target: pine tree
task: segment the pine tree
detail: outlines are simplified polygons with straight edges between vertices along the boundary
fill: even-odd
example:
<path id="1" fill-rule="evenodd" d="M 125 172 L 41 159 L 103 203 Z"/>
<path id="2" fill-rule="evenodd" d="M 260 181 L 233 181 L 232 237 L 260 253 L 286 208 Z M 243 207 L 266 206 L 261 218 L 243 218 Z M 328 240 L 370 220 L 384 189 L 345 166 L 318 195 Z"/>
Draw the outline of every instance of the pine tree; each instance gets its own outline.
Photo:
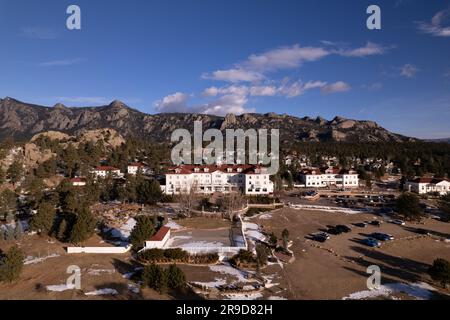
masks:
<path id="1" fill-rule="evenodd" d="M 7 251 L 5 255 L 0 261 L 0 282 L 12 282 L 18 279 L 22 270 L 24 257 L 23 253 L 17 246 L 13 246 Z"/>
<path id="2" fill-rule="evenodd" d="M 0 227 L 0 242 L 1 242 L 5 240 L 5 229 Z"/>
<path id="3" fill-rule="evenodd" d="M 15 186 L 16 183 L 20 181 L 23 175 L 23 166 L 21 162 L 17 160 L 14 160 L 10 166 L 7 171 L 7 176 L 10 180 L 11 183 Z"/>
<path id="4" fill-rule="evenodd" d="M 14 240 L 14 229 L 11 225 L 7 225 L 9 226 L 6 226 L 5 236 L 5 240 L 8 241 Z"/>
<path id="5" fill-rule="evenodd" d="M 145 267 L 142 276 L 142 280 L 143 284 L 161 293 L 165 292 L 167 288 L 168 282 L 168 273 L 164 269 L 157 265 L 153 264 Z"/>
<path id="6" fill-rule="evenodd" d="M 37 214 L 32 217 L 30 224 L 31 229 L 38 232 L 42 234 L 49 234 L 53 227 L 56 215 L 56 210 L 53 204 L 46 201 L 42 201 L 39 205 Z"/>
<path id="7" fill-rule="evenodd" d="M 137 222 L 130 235 L 130 242 L 136 250 L 143 247 L 145 241 L 147 240 L 154 234 L 155 230 L 152 220 L 149 216 L 139 216 L 136 218 Z"/>
<path id="8" fill-rule="evenodd" d="M 19 219 L 16 223 L 16 225 L 14 231 L 14 237 L 16 240 L 20 240 L 22 238 L 23 234 L 24 233 L 22 224 L 20 220 Z"/>
<path id="9" fill-rule="evenodd" d="M 444 259 L 438 259 L 434 260 L 433 265 L 429 268 L 428 272 L 432 279 L 440 282 L 443 288 L 445 288 L 450 281 L 450 262 Z"/>
<path id="10" fill-rule="evenodd" d="M 289 231 L 286 229 L 285 228 L 282 232 L 283 247 L 287 250 L 288 249 L 288 245 Z"/>
<path id="11" fill-rule="evenodd" d="M 58 231 L 57 236 L 58 240 L 62 242 L 65 242 L 67 238 L 67 229 L 68 225 L 66 219 L 64 218 L 63 217 L 58 227 Z"/>
<path id="12" fill-rule="evenodd" d="M 167 271 L 168 285 L 169 288 L 176 290 L 186 287 L 186 278 L 184 272 L 178 267 L 174 264 L 170 265 Z"/>
<path id="13" fill-rule="evenodd" d="M 71 231 L 70 242 L 77 244 L 79 244 L 86 240 L 93 235 L 95 228 L 96 222 L 90 210 L 87 206 L 83 204 L 77 211 L 76 214 L 75 222 Z"/>

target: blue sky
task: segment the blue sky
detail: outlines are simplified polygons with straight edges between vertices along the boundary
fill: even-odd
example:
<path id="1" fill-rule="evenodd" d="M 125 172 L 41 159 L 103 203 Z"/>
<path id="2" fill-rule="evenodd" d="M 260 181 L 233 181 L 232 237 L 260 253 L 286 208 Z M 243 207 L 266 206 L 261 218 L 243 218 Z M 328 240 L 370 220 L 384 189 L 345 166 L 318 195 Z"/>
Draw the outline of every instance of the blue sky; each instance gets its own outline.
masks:
<path id="1" fill-rule="evenodd" d="M 450 1 L 410 0 L 371 1 L 355 0 L 340 1 L 200 0 L 128 1 L 0 0 L 0 97 L 9 96 L 27 102 L 51 106 L 58 102 L 71 106 L 92 106 L 106 104 L 117 98 L 135 108 L 148 113 L 181 111 L 223 114 L 230 112 L 286 113 L 298 116 L 320 116 L 330 119 L 337 115 L 350 118 L 374 120 L 391 131 L 423 138 L 450 137 Z M 66 28 L 66 9 L 72 3 L 81 7 L 82 29 L 70 31 Z M 366 9 L 371 3 L 381 6 L 382 30 L 366 29 Z"/>

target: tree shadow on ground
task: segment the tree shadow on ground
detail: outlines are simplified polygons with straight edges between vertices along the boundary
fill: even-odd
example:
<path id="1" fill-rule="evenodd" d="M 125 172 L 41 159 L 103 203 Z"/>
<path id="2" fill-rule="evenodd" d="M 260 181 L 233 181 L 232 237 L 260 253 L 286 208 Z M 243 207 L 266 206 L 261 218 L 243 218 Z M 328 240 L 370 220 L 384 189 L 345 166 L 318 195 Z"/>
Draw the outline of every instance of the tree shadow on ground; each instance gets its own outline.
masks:
<path id="1" fill-rule="evenodd" d="M 430 265 L 421 262 L 406 258 L 398 257 L 384 253 L 375 249 L 370 249 L 353 246 L 349 248 L 361 255 L 360 257 L 344 257 L 366 268 L 371 265 L 377 265 L 380 267 L 382 274 L 403 280 L 409 282 L 416 282 L 422 280 L 422 275 L 426 274 Z"/>

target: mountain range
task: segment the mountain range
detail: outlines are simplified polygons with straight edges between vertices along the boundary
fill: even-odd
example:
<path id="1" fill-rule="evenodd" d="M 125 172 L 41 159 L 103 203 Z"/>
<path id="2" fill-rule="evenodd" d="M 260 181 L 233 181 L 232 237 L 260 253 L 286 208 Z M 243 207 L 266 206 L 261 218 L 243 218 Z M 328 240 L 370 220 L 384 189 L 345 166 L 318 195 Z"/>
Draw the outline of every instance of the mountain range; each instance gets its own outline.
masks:
<path id="1" fill-rule="evenodd" d="M 372 121 L 353 120 L 339 117 L 329 120 L 320 117 L 314 118 L 305 117 L 301 118 L 285 114 L 280 115 L 275 113 L 259 114 L 254 113 L 239 115 L 229 114 L 224 117 L 204 114 L 184 113 L 171 113 L 147 114 L 129 107 L 125 103 L 116 100 L 108 105 L 96 107 L 68 107 L 59 103 L 52 107 L 41 106 L 22 102 L 12 98 L 8 97 L 0 100 L 0 139 L 11 136 L 18 140 L 27 140 L 37 133 L 48 131 L 58 131 L 70 134 L 78 134 L 84 131 L 105 128 L 112 128 L 125 137 L 139 137 L 151 141 L 160 142 L 169 141 L 171 134 L 175 129 L 184 128 L 192 132 L 194 121 L 199 120 L 203 121 L 203 129 L 215 128 L 220 130 L 235 129 L 263 128 L 280 130 L 280 143 L 307 141 L 378 142 L 396 142 L 417 141 L 417 139 L 404 136 L 390 132 Z"/>

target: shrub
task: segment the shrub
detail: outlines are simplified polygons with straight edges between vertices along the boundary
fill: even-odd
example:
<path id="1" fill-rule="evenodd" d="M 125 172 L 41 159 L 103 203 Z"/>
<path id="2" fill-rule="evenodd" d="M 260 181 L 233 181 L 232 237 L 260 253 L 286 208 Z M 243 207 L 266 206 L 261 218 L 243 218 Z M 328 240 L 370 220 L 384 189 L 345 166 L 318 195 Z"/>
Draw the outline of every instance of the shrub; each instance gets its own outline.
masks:
<path id="1" fill-rule="evenodd" d="M 444 259 L 438 259 L 434 260 L 433 265 L 429 268 L 428 272 L 432 279 L 436 281 L 439 281 L 444 288 L 445 288 L 448 283 L 450 283 L 450 262 Z"/>

